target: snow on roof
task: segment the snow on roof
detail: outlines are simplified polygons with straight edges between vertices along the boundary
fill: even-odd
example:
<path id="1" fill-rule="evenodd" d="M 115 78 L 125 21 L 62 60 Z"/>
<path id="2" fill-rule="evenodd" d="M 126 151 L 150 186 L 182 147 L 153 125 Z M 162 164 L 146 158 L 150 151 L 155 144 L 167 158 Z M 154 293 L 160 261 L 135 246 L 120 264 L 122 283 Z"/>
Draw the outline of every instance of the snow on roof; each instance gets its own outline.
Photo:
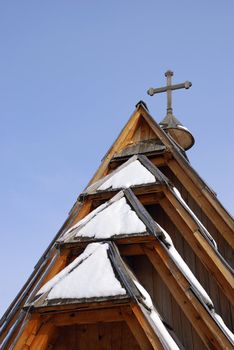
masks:
<path id="1" fill-rule="evenodd" d="M 202 233 L 206 234 L 205 235 L 205 238 L 208 239 L 208 242 L 209 240 L 217 251 L 217 244 L 213 237 L 211 235 L 202 223 L 190 208 L 187 204 L 182 197 L 180 192 L 179 191 L 176 187 L 173 187 L 173 191 L 176 196 L 186 209 L 194 219 L 197 223 L 202 229 Z"/>
<path id="2" fill-rule="evenodd" d="M 112 189 L 127 188 L 131 186 L 134 186 L 143 184 L 154 183 L 156 180 L 152 173 L 143 166 L 139 160 L 135 160 L 119 171 L 117 172 L 112 176 L 111 176 L 96 189 L 103 191 L 103 190 Z"/>
<path id="3" fill-rule="evenodd" d="M 165 346 L 166 349 L 175 350 L 179 350 L 179 348 L 167 330 L 162 321 L 160 316 L 155 307 L 149 294 L 141 284 L 135 279 L 134 278 L 134 282 L 136 286 L 140 292 L 143 297 L 143 302 L 147 309 L 141 307 L 142 310 L 147 317 L 148 315 L 151 322 L 150 323 L 152 324 L 155 331 L 160 340 L 166 347 Z"/>
<path id="4" fill-rule="evenodd" d="M 90 243 L 86 248 L 84 252 L 71 263 L 50 280 L 41 288 L 37 294 L 38 296 L 44 293 L 48 293 L 46 300 L 63 299 L 81 299 L 85 298 L 119 296 L 126 295 L 126 290 L 121 285 L 116 277 L 107 253 L 108 248 L 108 244 L 94 243 Z"/>
<path id="5" fill-rule="evenodd" d="M 144 154 L 138 154 L 134 155 L 112 172 L 91 185 L 85 189 L 81 196 L 94 193 L 101 191 L 109 191 L 118 189 L 122 189 L 137 186 L 151 184 L 156 184 L 167 183 L 168 179 L 161 172 Z"/>
<path id="6" fill-rule="evenodd" d="M 192 272 L 188 266 L 175 248 L 173 243 L 168 233 L 158 224 L 158 225 L 163 232 L 165 237 L 163 241 L 166 245 L 167 250 L 169 255 L 183 274 L 190 284 L 195 290 L 202 299 L 205 304 L 211 309 L 215 308 L 212 301 L 206 292 Z"/>
<path id="7" fill-rule="evenodd" d="M 105 239 L 109 238 L 113 236 L 133 234 L 145 233 L 147 230 L 145 225 L 139 218 L 127 202 L 125 196 L 119 199 L 114 201 L 112 200 L 97 208 L 93 211 L 86 217 L 80 221 L 66 232 L 63 238 L 67 241 L 71 236 L 78 237 L 84 237 L 100 239 Z"/>
<path id="8" fill-rule="evenodd" d="M 210 314 L 219 326 L 220 328 L 234 345 L 234 335 L 225 324 L 222 318 L 215 312 L 214 305 L 211 299 L 205 290 L 194 275 L 188 266 L 182 258 L 175 248 L 171 239 L 168 233 L 158 224 L 158 225 L 164 233 L 164 237 L 163 242 L 164 242 L 169 255 L 183 274 L 188 281 L 193 291 L 197 296 L 208 308 Z"/>

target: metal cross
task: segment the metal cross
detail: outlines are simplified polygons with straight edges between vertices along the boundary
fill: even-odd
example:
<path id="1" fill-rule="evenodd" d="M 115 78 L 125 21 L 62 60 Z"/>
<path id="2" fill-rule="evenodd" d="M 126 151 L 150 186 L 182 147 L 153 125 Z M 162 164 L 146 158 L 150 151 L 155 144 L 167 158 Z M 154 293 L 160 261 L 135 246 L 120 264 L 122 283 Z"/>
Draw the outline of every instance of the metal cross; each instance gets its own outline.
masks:
<path id="1" fill-rule="evenodd" d="M 188 89 L 192 86 L 192 83 L 188 81 L 185 81 L 184 83 L 172 85 L 171 82 L 173 74 L 173 72 L 169 70 L 165 73 L 165 75 L 167 79 L 167 86 L 159 88 L 151 88 L 147 91 L 148 95 L 152 96 L 157 93 L 166 92 L 167 92 L 167 115 L 170 114 L 172 115 L 172 110 L 173 112 L 172 105 L 172 90 L 175 90 L 183 88 Z"/>

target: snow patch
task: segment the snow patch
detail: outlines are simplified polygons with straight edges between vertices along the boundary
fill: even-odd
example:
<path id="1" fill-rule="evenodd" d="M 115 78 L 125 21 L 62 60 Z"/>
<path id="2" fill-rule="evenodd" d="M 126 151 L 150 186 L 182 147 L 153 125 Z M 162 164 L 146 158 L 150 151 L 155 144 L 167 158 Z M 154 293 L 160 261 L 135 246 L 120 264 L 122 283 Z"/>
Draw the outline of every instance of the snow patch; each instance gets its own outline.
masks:
<path id="1" fill-rule="evenodd" d="M 171 239 L 167 232 L 158 224 L 158 225 L 163 232 L 165 237 L 164 242 L 166 245 L 169 255 L 181 271 L 192 287 L 195 292 L 197 292 L 197 296 L 201 298 L 201 299 L 208 307 L 212 316 L 221 329 L 228 338 L 234 345 L 234 335 L 225 324 L 222 318 L 216 313 L 214 309 L 214 305 L 211 299 L 205 290 L 194 275 L 185 262 L 181 257 L 175 248 Z"/>
<path id="2" fill-rule="evenodd" d="M 123 197 L 102 210 L 103 211 L 98 211 L 96 216 L 92 215 L 90 216 L 90 220 L 86 220 L 84 226 L 79 229 L 75 236 L 76 237 L 92 237 L 106 239 L 116 235 L 126 234 L 141 233 L 146 232 L 146 227 L 136 214 L 127 203 L 125 198 Z"/>
<path id="3" fill-rule="evenodd" d="M 108 244 L 93 243 L 88 245 L 83 253 L 45 285 L 41 289 L 38 294 L 49 291 L 46 300 L 63 299 L 77 299 L 99 297 L 107 297 L 121 295 L 126 295 L 126 291 L 117 279 L 115 275 L 107 253 L 108 248 Z"/>
<path id="4" fill-rule="evenodd" d="M 216 313 L 214 313 L 213 316 L 218 324 L 219 326 L 227 336 L 234 346 L 234 335 L 230 330 L 225 324 L 222 318 Z"/>
<path id="5" fill-rule="evenodd" d="M 212 243 L 216 250 L 217 250 L 217 244 L 213 238 L 205 227 L 202 223 L 197 217 L 184 200 L 181 195 L 177 188 L 173 187 L 173 191 L 178 199 L 179 199 L 187 210 L 191 215 L 200 227 L 202 227 L 203 230 L 206 236 L 211 243 Z"/>
<path id="6" fill-rule="evenodd" d="M 160 316 L 154 306 L 152 300 L 150 296 L 143 286 L 136 280 L 134 278 L 134 283 L 142 295 L 144 299 L 144 303 L 146 307 L 151 311 L 149 311 L 150 315 L 150 318 L 153 323 L 155 327 L 155 331 L 159 338 L 163 343 L 166 343 L 166 348 L 169 350 L 179 350 L 179 348 L 169 333 L 161 320 Z"/>
<path id="7" fill-rule="evenodd" d="M 109 177 L 99 188 L 97 189 L 101 191 L 109 189 L 127 188 L 131 186 L 134 186 L 143 184 L 154 183 L 156 180 L 152 173 L 145 168 L 139 161 L 140 160 L 135 160 L 125 167 L 119 171 L 117 171 L 114 175 Z"/>
<path id="8" fill-rule="evenodd" d="M 215 308 L 214 307 L 213 303 L 209 296 L 204 289 L 185 262 L 175 248 L 171 239 L 168 233 L 158 224 L 158 225 L 163 232 L 165 237 L 164 241 L 166 244 L 169 256 L 170 256 L 177 266 L 182 272 L 183 274 L 190 284 L 198 293 L 206 305 L 211 309 Z"/>
<path id="9" fill-rule="evenodd" d="M 95 252 L 95 250 L 99 248 L 100 244 L 101 243 L 90 243 L 86 248 L 82 254 L 80 255 L 71 263 L 57 274 L 45 284 L 42 287 L 37 293 L 36 295 L 40 295 L 47 292 L 52 289 L 55 285 L 57 283 L 61 280 L 67 275 L 75 268 L 84 260 L 88 258 L 89 256 Z"/>

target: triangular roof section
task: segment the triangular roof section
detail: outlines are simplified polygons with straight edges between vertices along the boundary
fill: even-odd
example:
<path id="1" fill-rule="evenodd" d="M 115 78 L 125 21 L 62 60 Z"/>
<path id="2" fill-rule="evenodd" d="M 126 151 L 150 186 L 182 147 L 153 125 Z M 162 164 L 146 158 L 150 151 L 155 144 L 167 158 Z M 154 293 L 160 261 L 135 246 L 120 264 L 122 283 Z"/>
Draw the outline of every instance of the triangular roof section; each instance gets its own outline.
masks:
<path id="1" fill-rule="evenodd" d="M 179 348 L 169 333 L 154 305 L 149 294 L 140 283 L 129 268 L 124 263 L 115 244 L 111 242 L 104 242 L 100 243 L 92 243 L 87 246 L 84 252 L 65 268 L 50 280 L 40 289 L 32 303 L 24 307 L 32 312 L 39 312 L 40 314 L 53 312 L 55 306 L 64 306 L 65 311 L 70 304 L 76 304 L 76 310 L 79 310 L 79 304 L 82 304 L 80 310 L 84 310 L 84 304 L 106 302 L 101 306 L 105 308 L 115 307 L 119 304 L 128 304 L 136 318 L 141 326 L 153 348 L 162 349 L 172 349 L 179 350 Z M 123 317 L 127 323 L 130 321 L 123 308 Z"/>
<path id="2" fill-rule="evenodd" d="M 134 194 L 131 189 L 125 189 L 117 193 L 113 198 L 96 208 L 81 220 L 79 221 L 67 231 L 64 234 L 58 241 L 61 244 L 72 243 L 76 243 L 80 241 L 88 241 L 131 237 L 148 236 L 152 235 L 155 236 L 163 234 L 155 222 Z"/>
<path id="3" fill-rule="evenodd" d="M 150 162 L 148 158 L 144 155 L 134 155 L 124 163 L 115 170 L 87 188 L 81 195 L 81 197 L 87 195 L 93 194 L 104 191 L 114 191 L 126 188 L 132 187 L 151 185 L 159 185 L 167 184 L 168 180 L 159 169 Z"/>
<path id="4" fill-rule="evenodd" d="M 36 308 L 46 306 L 72 304 L 91 302 L 97 302 L 105 300 L 122 299 L 129 298 L 129 281 L 125 282 L 127 277 L 122 278 L 123 271 L 120 271 L 121 266 L 116 266 L 114 259 L 113 253 L 110 252 L 112 245 L 109 243 L 91 243 L 86 247 L 85 251 L 44 285 L 38 292 L 36 295 L 35 301 L 31 304 Z"/>

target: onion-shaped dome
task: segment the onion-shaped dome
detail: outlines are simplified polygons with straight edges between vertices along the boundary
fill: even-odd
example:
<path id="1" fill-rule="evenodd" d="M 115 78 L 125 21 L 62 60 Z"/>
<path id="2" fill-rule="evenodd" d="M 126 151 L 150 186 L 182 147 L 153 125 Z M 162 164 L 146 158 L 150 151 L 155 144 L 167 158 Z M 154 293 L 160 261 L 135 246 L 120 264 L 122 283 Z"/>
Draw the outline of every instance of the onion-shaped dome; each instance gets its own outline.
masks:
<path id="1" fill-rule="evenodd" d="M 170 135 L 176 142 L 178 144 L 185 150 L 189 149 L 194 145 L 195 141 L 193 136 L 189 130 L 185 127 L 182 124 L 173 114 L 169 113 L 167 115 L 159 124 L 163 130 L 170 134 Z"/>

